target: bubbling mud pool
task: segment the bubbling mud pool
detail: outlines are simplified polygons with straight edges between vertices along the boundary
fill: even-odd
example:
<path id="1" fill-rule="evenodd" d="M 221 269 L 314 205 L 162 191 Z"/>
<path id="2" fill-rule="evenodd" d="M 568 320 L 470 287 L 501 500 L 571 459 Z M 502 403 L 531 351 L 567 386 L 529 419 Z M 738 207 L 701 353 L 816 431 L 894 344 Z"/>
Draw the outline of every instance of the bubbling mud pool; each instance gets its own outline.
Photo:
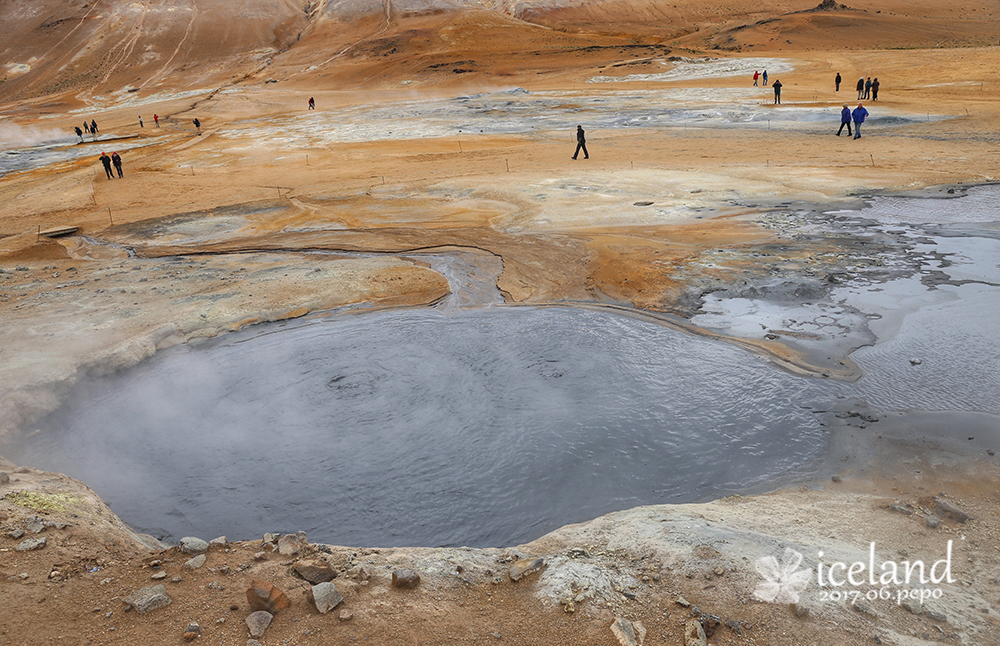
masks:
<path id="1" fill-rule="evenodd" d="M 612 313 L 566 308 L 491 308 L 449 314 L 431 310 L 391 311 L 261 326 L 196 346 L 167 351 L 139 367 L 79 389 L 62 410 L 46 419 L 18 459 L 88 482 L 130 525 L 162 537 L 205 536 L 253 537 L 267 531 L 306 530 L 312 539 L 341 544 L 502 546 L 528 541 L 560 526 L 637 505 L 707 499 L 804 474 L 825 450 L 825 432 L 814 409 L 825 407 L 843 384 L 794 377 L 741 350 Z"/>

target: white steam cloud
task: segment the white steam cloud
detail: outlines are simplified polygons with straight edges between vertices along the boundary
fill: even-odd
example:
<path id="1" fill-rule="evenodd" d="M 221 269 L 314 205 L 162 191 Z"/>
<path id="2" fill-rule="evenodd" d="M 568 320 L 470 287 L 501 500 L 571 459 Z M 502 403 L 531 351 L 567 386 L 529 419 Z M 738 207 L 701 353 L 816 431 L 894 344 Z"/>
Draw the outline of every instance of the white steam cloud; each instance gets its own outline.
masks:
<path id="1" fill-rule="evenodd" d="M 65 130 L 52 128 L 40 128 L 33 126 L 22 126 L 12 122 L 0 122 L 0 149 L 24 147 L 70 139 L 74 136 L 72 129 Z"/>

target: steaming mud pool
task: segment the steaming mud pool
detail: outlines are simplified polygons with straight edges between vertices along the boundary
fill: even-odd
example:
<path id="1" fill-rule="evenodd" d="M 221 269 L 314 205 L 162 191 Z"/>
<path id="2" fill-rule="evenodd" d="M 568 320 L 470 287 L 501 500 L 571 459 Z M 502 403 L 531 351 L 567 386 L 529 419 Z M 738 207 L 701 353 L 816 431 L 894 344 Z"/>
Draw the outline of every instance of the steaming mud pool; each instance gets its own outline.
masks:
<path id="1" fill-rule="evenodd" d="M 565 524 L 644 504 L 687 502 L 772 488 L 816 475 L 831 445 L 831 411 L 846 399 L 861 399 L 883 411 L 953 411 L 981 415 L 987 441 L 1000 440 L 1000 371 L 996 370 L 1000 305 L 1000 240 L 994 186 L 959 200 L 875 199 L 866 210 L 820 214 L 813 226 L 852 228 L 902 241 L 907 259 L 891 280 L 841 280 L 827 293 L 827 307 L 750 298 L 744 294 L 707 300 L 699 325 L 724 332 L 753 327 L 747 316 L 782 329 L 804 329 L 812 317 L 843 317 L 826 327 L 867 325 L 872 342 L 852 355 L 864 374 L 856 383 L 795 376 L 738 347 L 607 310 L 489 306 L 348 313 L 252 327 L 225 337 L 168 350 L 129 370 L 80 386 L 18 446 L 4 447 L 4 453 L 26 464 L 69 474 L 91 485 L 127 523 L 164 539 L 185 536 L 248 538 L 267 532 L 307 531 L 311 540 L 347 545 L 504 546 L 528 541 Z"/>

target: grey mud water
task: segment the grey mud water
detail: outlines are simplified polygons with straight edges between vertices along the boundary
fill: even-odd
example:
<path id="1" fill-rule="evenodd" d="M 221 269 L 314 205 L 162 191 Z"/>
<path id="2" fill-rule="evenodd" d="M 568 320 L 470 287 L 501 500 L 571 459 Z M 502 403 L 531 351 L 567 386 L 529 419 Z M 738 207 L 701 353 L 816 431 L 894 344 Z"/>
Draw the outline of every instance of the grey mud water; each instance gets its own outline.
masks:
<path id="1" fill-rule="evenodd" d="M 1000 241 L 994 236 L 997 187 L 981 187 L 952 199 L 875 198 L 867 209 L 818 215 L 808 225 L 906 239 L 907 261 L 881 278 L 849 277 L 797 301 L 774 287 L 712 296 L 693 323 L 724 332 L 786 335 L 867 346 L 852 354 L 864 374 L 854 384 L 792 375 L 736 347 L 611 312 L 572 308 L 469 307 L 497 302 L 495 291 L 446 302 L 437 309 L 350 313 L 254 327 L 197 345 L 175 348 L 129 370 L 80 388 L 21 445 L 4 451 L 23 462 L 71 474 L 90 484 L 127 523 L 159 536 L 205 535 L 254 536 L 264 531 L 308 530 L 310 537 L 338 544 L 395 545 L 508 545 L 530 540 L 562 525 L 643 504 L 687 502 L 772 488 L 816 473 L 831 441 L 827 412 L 850 400 L 863 400 L 875 421 L 887 411 L 935 411 L 937 425 L 949 425 L 949 414 L 980 414 L 980 433 L 1000 441 L 996 355 L 1000 309 Z M 500 269 L 460 254 L 435 256 L 429 261 L 452 279 Z M 924 205 L 951 215 L 926 217 Z"/>

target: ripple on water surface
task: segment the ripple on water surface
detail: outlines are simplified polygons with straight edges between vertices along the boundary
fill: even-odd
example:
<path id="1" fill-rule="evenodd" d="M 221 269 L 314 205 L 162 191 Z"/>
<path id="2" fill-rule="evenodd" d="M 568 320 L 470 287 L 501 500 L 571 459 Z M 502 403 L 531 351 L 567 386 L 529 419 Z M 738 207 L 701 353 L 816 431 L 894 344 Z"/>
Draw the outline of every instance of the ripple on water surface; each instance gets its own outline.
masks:
<path id="1" fill-rule="evenodd" d="M 389 545 L 508 545 L 530 540 L 560 526 L 640 504 L 691 501 L 767 482 L 814 462 L 826 444 L 816 415 L 803 405 L 828 397 L 838 384 L 793 377 L 738 349 L 689 336 L 646 322 L 607 313 L 572 309 L 489 308 L 448 316 L 432 311 L 382 312 L 295 324 L 263 326 L 194 348 L 178 348 L 124 373 L 81 388 L 21 451 L 21 460 L 71 474 L 92 486 L 128 523 L 156 534 L 252 537 L 267 531 L 306 530 L 312 539 L 342 544 Z"/>

